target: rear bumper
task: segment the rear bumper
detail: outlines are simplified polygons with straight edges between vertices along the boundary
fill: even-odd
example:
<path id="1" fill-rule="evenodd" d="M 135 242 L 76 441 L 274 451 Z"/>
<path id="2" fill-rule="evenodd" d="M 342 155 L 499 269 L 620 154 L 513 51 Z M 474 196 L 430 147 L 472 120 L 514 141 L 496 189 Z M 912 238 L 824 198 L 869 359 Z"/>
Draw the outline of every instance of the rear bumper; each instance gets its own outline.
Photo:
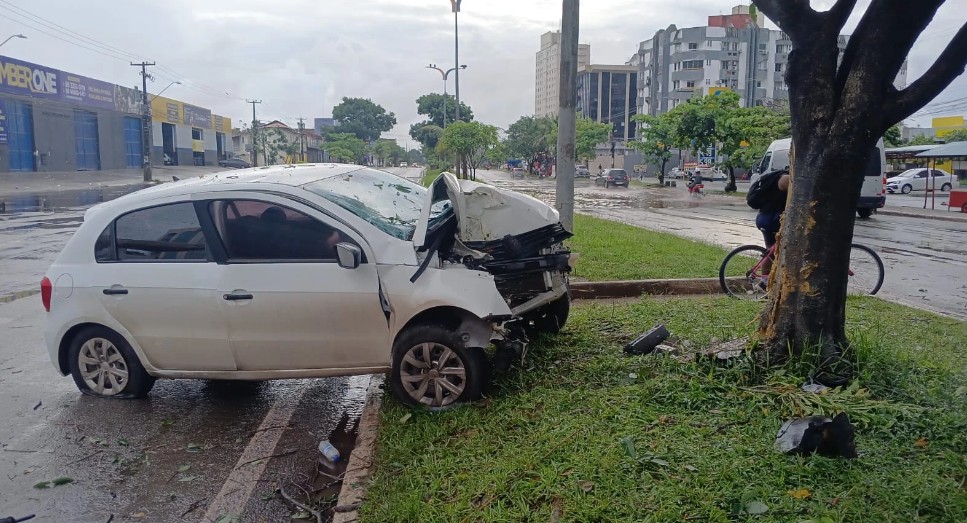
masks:
<path id="1" fill-rule="evenodd" d="M 857 204 L 857 208 L 862 209 L 877 209 L 885 207 L 886 197 L 885 195 L 880 195 L 880 196 L 864 197 L 860 197 Z"/>

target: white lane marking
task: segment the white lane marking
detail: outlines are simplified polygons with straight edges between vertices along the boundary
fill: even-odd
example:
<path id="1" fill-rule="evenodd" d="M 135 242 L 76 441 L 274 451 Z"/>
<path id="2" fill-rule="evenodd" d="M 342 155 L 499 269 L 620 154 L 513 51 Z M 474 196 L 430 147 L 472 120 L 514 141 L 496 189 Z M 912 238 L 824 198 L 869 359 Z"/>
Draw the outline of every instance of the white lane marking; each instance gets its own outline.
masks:
<path id="1" fill-rule="evenodd" d="M 211 523 L 221 516 L 229 514 L 241 517 L 246 504 L 270 460 L 265 458 L 258 463 L 254 462 L 273 453 L 307 387 L 303 386 L 294 394 L 284 394 L 272 406 L 241 455 L 219 492 L 207 509 L 202 521 L 204 523 Z"/>

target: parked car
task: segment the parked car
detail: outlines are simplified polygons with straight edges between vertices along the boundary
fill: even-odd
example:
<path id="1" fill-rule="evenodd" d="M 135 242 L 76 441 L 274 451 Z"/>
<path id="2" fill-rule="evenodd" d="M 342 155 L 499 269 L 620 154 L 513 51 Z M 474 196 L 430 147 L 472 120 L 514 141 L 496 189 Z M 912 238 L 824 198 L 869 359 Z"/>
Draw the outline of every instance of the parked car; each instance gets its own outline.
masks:
<path id="1" fill-rule="evenodd" d="M 687 172 L 679 167 L 674 167 L 668 172 L 667 176 L 673 179 L 682 179 L 687 176 Z"/>
<path id="2" fill-rule="evenodd" d="M 575 177 L 578 178 L 590 178 L 590 172 L 588 167 L 583 165 L 576 166 Z"/>
<path id="3" fill-rule="evenodd" d="M 408 167 L 408 166 L 407 162 L 400 162 L 399 166 L 400 168 L 404 168 Z"/>
<path id="4" fill-rule="evenodd" d="M 896 176 L 887 179 L 886 189 L 890 193 L 900 192 L 904 194 L 908 194 L 914 190 L 918 191 L 935 188 L 945 192 L 950 190 L 953 186 L 955 178 L 944 170 L 923 168 L 915 168 L 903 172 Z"/>
<path id="5" fill-rule="evenodd" d="M 605 169 L 602 174 L 595 179 L 595 185 L 603 186 L 606 188 L 613 186 L 620 186 L 629 187 L 629 179 L 626 172 L 622 169 Z"/>
<path id="6" fill-rule="evenodd" d="M 175 164 L 175 163 L 174 159 L 169 155 L 170 154 L 164 153 L 163 158 L 163 162 L 165 166 L 170 166 Z"/>
<path id="7" fill-rule="evenodd" d="M 143 397 L 158 378 L 257 380 L 338 376 L 390 372 L 389 387 L 402 403 L 439 408 L 480 397 L 491 368 L 485 348 L 495 345 L 494 366 L 505 368 L 525 351 L 529 334 L 558 331 L 567 319 L 570 303 L 567 280 L 570 255 L 560 244 L 569 236 L 553 207 L 519 193 L 442 174 L 427 189 L 386 172 L 358 166 L 308 164 L 210 175 L 148 188 L 93 207 L 41 281 L 42 304 L 47 309 L 45 339 L 52 363 L 61 375 L 70 374 L 82 393 L 102 397 Z"/>
<path id="8" fill-rule="evenodd" d="M 512 178 L 524 178 L 525 174 L 525 169 L 521 167 L 514 167 L 511 172 Z"/>
<path id="9" fill-rule="evenodd" d="M 231 159 L 220 160 L 217 164 L 222 167 L 241 169 L 244 168 L 250 168 L 251 166 L 248 162 L 240 158 L 229 158 Z"/>

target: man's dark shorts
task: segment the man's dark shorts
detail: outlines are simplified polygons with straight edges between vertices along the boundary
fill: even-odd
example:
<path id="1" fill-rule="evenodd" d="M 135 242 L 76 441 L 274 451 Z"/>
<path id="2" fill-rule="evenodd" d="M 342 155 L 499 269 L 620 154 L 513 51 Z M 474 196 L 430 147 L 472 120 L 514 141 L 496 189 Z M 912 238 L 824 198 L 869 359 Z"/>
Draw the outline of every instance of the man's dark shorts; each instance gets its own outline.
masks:
<path id="1" fill-rule="evenodd" d="M 761 230 L 767 247 L 771 247 L 776 241 L 776 235 L 779 230 L 782 211 L 760 211 L 756 218 L 756 227 Z"/>

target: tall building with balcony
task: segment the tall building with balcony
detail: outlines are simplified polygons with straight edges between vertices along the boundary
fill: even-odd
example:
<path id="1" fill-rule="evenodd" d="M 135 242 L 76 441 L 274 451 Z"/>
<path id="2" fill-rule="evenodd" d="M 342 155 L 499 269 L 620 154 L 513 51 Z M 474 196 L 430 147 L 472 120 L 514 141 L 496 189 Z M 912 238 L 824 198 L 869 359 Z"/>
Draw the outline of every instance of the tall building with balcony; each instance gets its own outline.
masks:
<path id="1" fill-rule="evenodd" d="M 631 119 L 637 112 L 636 101 L 638 68 L 631 65 L 589 65 L 579 71 L 576 108 L 578 117 L 586 117 L 598 122 L 609 123 L 612 127 L 612 139 L 616 141 L 625 141 L 634 138 L 634 126 Z"/>
<path id="2" fill-rule="evenodd" d="M 733 7 L 731 15 L 708 16 L 708 25 L 680 29 L 674 25 L 656 32 L 651 38 L 640 43 L 636 52 L 628 62 L 638 67 L 638 79 L 636 105 L 640 114 L 659 115 L 685 102 L 694 96 L 710 94 L 722 90 L 737 91 L 743 107 L 780 105 L 788 102 L 788 87 L 784 81 L 792 42 L 784 32 L 763 27 L 765 20 L 761 13 L 750 12 L 749 5 Z M 906 84 L 906 61 L 894 83 L 901 88 Z M 842 34 L 839 38 L 840 56 L 846 47 L 850 36 Z"/>
<path id="3" fill-rule="evenodd" d="M 558 30 L 545 33 L 541 37 L 541 48 L 536 54 L 535 77 L 535 116 L 541 117 L 548 116 L 556 116 L 559 109 L 561 43 L 561 34 Z M 590 64 L 590 44 L 578 44 L 578 70 L 580 71 Z"/>

